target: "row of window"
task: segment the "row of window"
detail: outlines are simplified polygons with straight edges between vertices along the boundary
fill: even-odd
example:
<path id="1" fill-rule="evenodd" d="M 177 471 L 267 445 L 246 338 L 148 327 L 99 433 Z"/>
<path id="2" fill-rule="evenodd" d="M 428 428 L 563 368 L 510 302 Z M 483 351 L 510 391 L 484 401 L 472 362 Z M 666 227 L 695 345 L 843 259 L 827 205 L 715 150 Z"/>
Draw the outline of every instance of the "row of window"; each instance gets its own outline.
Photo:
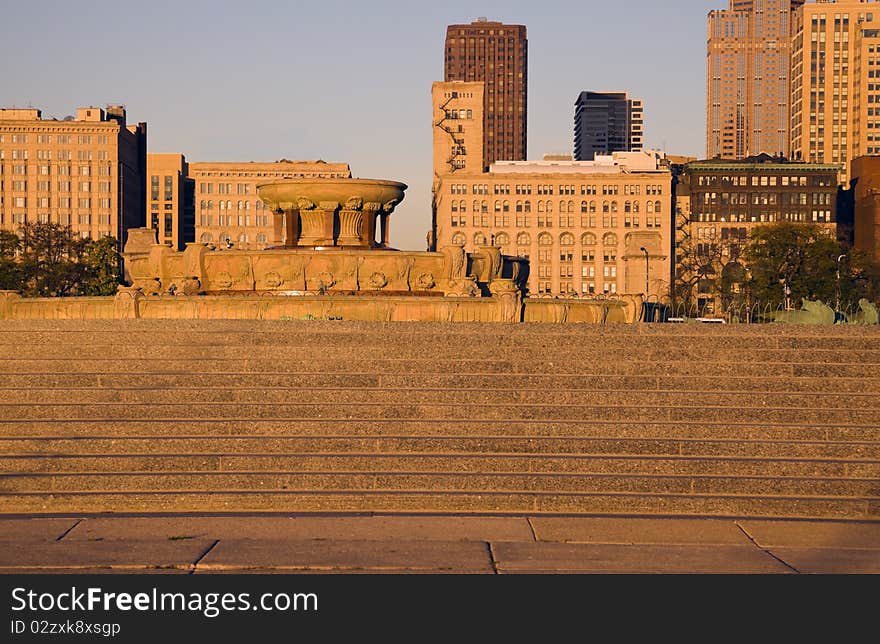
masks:
<path id="1" fill-rule="evenodd" d="M 203 232 L 199 237 L 199 241 L 203 243 L 214 243 L 214 235 L 209 232 Z M 233 240 L 228 232 L 223 232 L 218 235 L 217 241 L 221 243 L 229 243 Z M 250 243 L 251 237 L 248 233 L 240 233 L 236 238 L 237 243 Z M 254 238 L 255 242 L 259 244 L 263 244 L 267 243 L 267 237 L 265 233 L 257 233 Z"/>
<path id="2" fill-rule="evenodd" d="M 751 223 L 783 221 L 797 222 L 830 223 L 834 221 L 832 210 L 814 210 L 809 213 L 805 212 L 772 212 L 750 213 L 729 213 L 722 215 L 716 213 L 696 212 L 692 217 L 694 221 L 707 222 L 732 222 Z"/>
<path id="3" fill-rule="evenodd" d="M 225 201 L 221 200 L 216 203 L 219 210 L 242 210 L 247 211 L 251 209 L 251 202 L 239 200 L 234 203 L 230 200 Z M 215 202 L 212 200 L 200 200 L 199 205 L 199 210 L 213 210 L 215 207 Z M 256 200 L 253 205 L 253 209 L 258 211 L 265 210 L 269 210 L 269 207 L 264 204 L 261 200 Z"/>
<path id="4" fill-rule="evenodd" d="M 81 176 L 93 176 L 93 167 L 97 167 L 99 176 L 112 176 L 112 166 L 108 165 L 92 166 L 86 165 L 76 166 L 72 166 L 64 164 L 54 165 L 42 164 L 34 166 L 37 175 L 48 176 L 53 174 L 60 176 L 72 176 L 72 168 L 77 168 L 77 173 Z M 11 164 L 11 174 L 25 176 L 30 174 L 28 164 Z M 4 164 L 0 164 L 0 175 L 4 174 Z"/>
<path id="5" fill-rule="evenodd" d="M 552 215 L 543 215 L 539 214 L 536 221 L 539 228 L 552 228 L 556 220 L 560 228 L 573 227 L 577 224 L 575 217 L 570 215 L 560 215 L 555 221 Z M 468 225 L 466 214 L 452 214 L 451 219 L 451 227 L 464 227 Z M 517 215 L 515 219 L 516 226 L 520 228 L 527 228 L 532 226 L 532 220 L 530 215 Z M 624 216 L 623 223 L 625 228 L 639 228 L 642 220 L 637 216 Z M 597 216 L 581 216 L 580 221 L 580 228 L 596 228 Z M 618 217 L 608 215 L 601 218 L 602 228 L 616 228 L 618 223 Z M 472 226 L 488 226 L 490 219 L 487 214 L 479 215 L 472 216 Z M 493 219 L 496 227 L 510 227 L 510 217 L 506 215 L 495 215 Z M 660 228 L 662 224 L 662 217 L 651 217 L 645 216 L 645 225 L 649 228 Z"/>
<path id="6" fill-rule="evenodd" d="M 805 186 L 809 185 L 830 187 L 835 185 L 835 178 L 831 176 L 790 176 L 764 175 L 760 176 L 752 175 L 751 177 L 744 175 L 737 176 L 699 175 L 697 182 L 699 186 L 754 186 Z"/>
<path id="7" fill-rule="evenodd" d="M 91 198 L 79 198 L 74 201 L 69 197 L 58 197 L 53 200 L 49 197 L 40 197 L 29 200 L 27 197 L 13 197 L 11 200 L 12 205 L 17 208 L 28 208 L 30 202 L 30 207 L 47 208 L 52 208 L 53 201 L 56 208 L 70 208 L 72 203 L 76 203 L 78 208 L 83 209 L 91 209 L 93 201 Z M 100 198 L 93 200 L 97 207 L 103 209 L 111 209 L 111 198 Z"/>
<path id="8" fill-rule="evenodd" d="M 87 193 L 92 192 L 92 183 L 88 181 L 73 183 L 70 181 L 58 181 L 56 187 L 58 192 L 71 192 L 72 186 L 76 186 L 78 191 Z M 14 180 L 8 183 L 10 184 L 13 192 L 28 192 L 28 180 Z M 37 192 L 51 192 L 52 184 L 49 180 L 36 181 Z M 111 182 L 107 181 L 97 182 L 97 192 L 106 193 L 111 193 Z M 5 182 L 0 180 L 0 192 L 4 191 Z M 33 181 L 30 186 L 33 187 Z"/>
<path id="9" fill-rule="evenodd" d="M 112 214 L 102 214 L 80 213 L 75 216 L 69 213 L 58 213 L 53 215 L 49 213 L 39 213 L 35 217 L 26 213 L 21 212 L 11 214 L 9 223 L 23 225 L 30 221 L 35 221 L 41 223 L 55 223 L 64 226 L 76 225 L 83 226 L 99 225 L 100 226 L 110 226 Z M 0 211 L 0 223 L 4 223 L 3 215 Z"/>
<path id="10" fill-rule="evenodd" d="M 510 244 L 510 238 L 506 232 L 501 232 L 489 236 L 494 245 L 505 246 Z M 588 232 L 580 235 L 580 245 L 585 246 L 597 246 L 597 235 Z M 556 241 L 553 236 L 543 231 L 537 237 L 538 246 L 552 246 Z M 558 242 L 560 246 L 574 246 L 576 239 L 572 233 L 566 232 L 559 235 Z M 516 235 L 516 246 L 530 246 L 532 242 L 532 236 L 526 232 L 521 232 Z M 618 236 L 613 233 L 606 233 L 602 238 L 602 246 L 618 246 Z M 486 245 L 487 237 L 484 232 L 476 232 L 473 236 L 474 246 Z M 467 241 L 467 236 L 461 232 L 456 232 L 452 238 L 453 245 L 464 245 Z"/>
<path id="11" fill-rule="evenodd" d="M 248 227 L 252 225 L 258 227 L 266 227 L 270 225 L 269 215 L 256 215 L 253 219 L 248 215 L 225 215 L 221 214 L 217 219 L 217 226 L 231 226 Z M 213 215 L 207 214 L 201 214 L 199 217 L 199 225 L 202 227 L 210 227 L 215 225 Z"/>
<path id="12" fill-rule="evenodd" d="M 835 194 L 830 192 L 818 193 L 712 193 L 702 193 L 702 199 L 699 192 L 694 194 L 695 202 L 706 204 L 737 205 L 774 205 L 778 204 L 785 205 L 831 205 Z"/>
<path id="13" fill-rule="evenodd" d="M 56 144 L 61 145 L 71 145 L 74 139 L 72 135 L 62 135 L 38 134 L 36 137 L 37 144 L 52 144 L 54 135 Z M 76 143 L 80 145 L 91 145 L 93 142 L 99 145 L 109 145 L 109 135 L 76 135 Z M 29 135 L 25 133 L 16 133 L 12 134 L 0 134 L 0 143 L 12 143 L 27 144 L 29 141 Z"/>
<path id="14" fill-rule="evenodd" d="M 601 213 L 618 213 L 620 208 L 619 201 L 602 201 L 601 208 Z M 575 201 L 560 201 L 558 206 L 560 214 L 577 213 Z M 647 214 L 662 214 L 662 201 L 656 201 L 646 201 L 645 206 Z M 580 213 L 584 214 L 597 212 L 598 205 L 596 201 L 580 201 Z M 514 204 L 515 212 L 519 213 L 523 212 L 528 213 L 532 212 L 532 200 L 518 201 Z M 451 213 L 468 212 L 466 200 L 453 200 L 450 204 Z M 472 204 L 472 212 L 489 213 L 489 205 L 487 200 L 480 201 L 474 200 Z M 549 200 L 544 201 L 538 200 L 536 204 L 538 213 L 545 212 L 552 213 L 554 208 L 553 202 Z M 640 213 L 640 202 L 633 202 L 626 200 L 623 204 L 623 213 Z M 493 204 L 493 212 L 510 212 L 510 202 L 496 200 Z"/>
<path id="15" fill-rule="evenodd" d="M 75 158 L 71 150 L 58 150 L 54 152 L 51 150 L 37 150 L 36 160 L 52 161 L 54 155 L 55 160 L 60 161 L 70 161 Z M 107 161 L 109 158 L 109 153 L 105 150 L 94 151 L 90 150 L 77 150 L 76 157 L 76 161 Z M 29 150 L 25 149 L 9 149 L 11 150 L 0 149 L 0 160 L 8 158 L 14 160 L 30 160 Z"/>
<path id="16" fill-rule="evenodd" d="M 535 186 L 537 195 L 576 195 L 575 184 L 560 184 L 555 186 L 550 184 L 539 184 Z M 621 186 L 617 184 L 608 184 L 599 186 L 581 184 L 579 188 L 580 195 L 619 195 Z M 642 184 L 623 184 L 623 194 L 637 196 L 642 194 Z M 490 195 L 489 184 L 472 184 L 471 189 L 471 194 L 478 195 Z M 450 184 L 450 194 L 457 195 L 468 195 L 468 184 Z M 529 184 L 515 184 L 514 191 L 516 195 L 531 195 L 533 186 Z M 644 185 L 646 195 L 664 195 L 663 185 Z M 493 193 L 497 195 L 502 194 L 511 194 L 510 184 L 493 184 Z"/>

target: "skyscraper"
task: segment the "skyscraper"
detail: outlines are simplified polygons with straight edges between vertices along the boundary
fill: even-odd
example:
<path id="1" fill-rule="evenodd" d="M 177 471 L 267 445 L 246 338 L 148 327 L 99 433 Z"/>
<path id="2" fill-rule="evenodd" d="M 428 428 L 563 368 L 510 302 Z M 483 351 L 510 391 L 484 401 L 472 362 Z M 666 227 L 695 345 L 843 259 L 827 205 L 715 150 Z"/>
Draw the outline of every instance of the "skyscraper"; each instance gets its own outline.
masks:
<path id="1" fill-rule="evenodd" d="M 485 81 L 483 134 L 484 140 L 485 170 L 495 160 L 525 160 L 527 135 L 527 48 L 526 27 L 522 25 L 508 25 L 479 18 L 474 23 L 448 26 L 445 44 L 445 81 Z"/>
<path id="2" fill-rule="evenodd" d="M 793 158 L 811 162 L 843 164 L 843 181 L 849 176 L 849 162 L 857 156 L 880 153 L 880 4 L 874 0 L 843 0 L 839 2 L 821 2 L 804 4 L 795 14 L 792 60 L 791 152 Z"/>
<path id="3" fill-rule="evenodd" d="M 629 99 L 625 92 L 593 92 L 585 91 L 580 93 L 575 105 L 574 128 L 574 160 L 592 161 L 596 154 L 610 154 L 614 152 L 642 151 L 643 147 L 643 108 L 641 100 Z"/>
<path id="4" fill-rule="evenodd" d="M 708 19 L 707 54 L 707 158 L 740 159 L 765 152 L 774 155 L 788 155 L 791 40 L 792 14 L 805 0 L 730 0 L 729 9 L 710 11 Z"/>

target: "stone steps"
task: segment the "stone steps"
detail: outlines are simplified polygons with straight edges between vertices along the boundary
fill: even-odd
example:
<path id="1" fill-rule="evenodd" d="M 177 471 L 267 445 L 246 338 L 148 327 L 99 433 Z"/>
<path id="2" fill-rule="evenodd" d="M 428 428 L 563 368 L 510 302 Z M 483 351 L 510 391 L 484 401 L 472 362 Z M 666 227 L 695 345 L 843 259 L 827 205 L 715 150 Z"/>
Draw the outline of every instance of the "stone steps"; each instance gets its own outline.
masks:
<path id="1" fill-rule="evenodd" d="M 440 445 L 447 453 L 466 454 L 485 454 L 506 453 L 544 455 L 553 454 L 683 456 L 711 455 L 746 458 L 756 457 L 807 458 L 848 458 L 880 460 L 880 441 L 812 440 L 757 440 L 753 439 L 707 440 L 680 438 L 657 438 L 505 436 L 374 436 L 365 437 L 291 436 L 175 436 L 136 437 L 100 436 L 28 438 L 0 438 L 0 456 L 90 456 L 135 454 L 216 455 L 262 453 L 297 454 L 345 452 L 374 452 L 384 454 L 426 453 Z"/>
<path id="2" fill-rule="evenodd" d="M 285 420 L 291 422 L 310 419 L 335 420 L 342 423 L 352 420 L 371 420 L 382 419 L 388 422 L 406 419 L 467 420 L 493 420 L 503 423 L 525 419 L 548 420 L 629 420 L 646 421 L 659 420 L 689 422 L 722 421 L 733 415 L 745 422 L 795 423 L 804 417 L 803 410 L 784 406 L 770 407 L 746 407 L 733 404 L 680 406 L 655 404 L 605 405 L 570 405 L 503 403 L 479 404 L 358 403 L 351 405 L 340 400 L 314 403 L 239 403 L 235 402 L 193 403 L 108 403 L 68 404 L 36 404 L 28 403 L 0 405 L 0 420 L 135 420 L 146 417 L 169 422 L 198 419 L 208 420 L 249 419 Z M 872 408 L 863 409 L 822 407 L 808 410 L 813 423 L 846 423 L 869 425 L 877 421 L 878 411 Z"/>
<path id="3" fill-rule="evenodd" d="M 522 419 L 508 421 L 465 419 L 323 419 L 319 418 L 287 420 L 257 419 L 179 419 L 165 420 L 140 418 L 125 420 L 48 419 L 44 420 L 0 420 L 0 436 L 40 440 L 79 439 L 88 440 L 92 437 L 110 437 L 125 440 L 134 438 L 215 437 L 238 436 L 272 438 L 296 434 L 311 438 L 331 437 L 356 438 L 407 436 L 428 439 L 476 437 L 502 437 L 506 439 L 569 438 L 710 440 L 831 441 L 880 442 L 880 426 L 873 422 L 867 425 L 832 423 L 812 423 L 804 420 L 788 423 L 709 421 L 650 421 L 579 419 L 572 420 Z"/>
<path id="4" fill-rule="evenodd" d="M 346 472 L 333 470 L 328 472 L 304 471 L 255 472 L 241 471 L 206 472 L 125 472 L 28 474 L 14 477 L 0 475 L 0 490 L 24 493 L 43 492 L 73 492 L 141 491 L 187 493 L 191 492 L 240 491 L 330 490 L 351 492 L 375 490 L 429 492 L 433 490 L 468 491 L 492 490 L 496 492 L 536 492 L 547 494 L 562 492 L 599 493 L 632 492 L 674 494 L 724 494 L 778 496 L 851 496 L 880 499 L 877 481 L 873 479 L 804 477 L 708 475 L 691 474 L 673 475 L 598 473 L 442 472 Z"/>
<path id="5" fill-rule="evenodd" d="M 146 454 L 125 454 L 21 456 L 0 455 L 0 471 L 9 474 L 100 472 L 156 472 L 315 471 L 350 471 L 455 472 L 466 474 L 493 472 L 647 474 L 679 474 L 816 477 L 869 478 L 880 476 L 880 459 L 836 458 L 761 457 L 640 455 L 564 453 L 548 454 L 453 454 L 436 451 L 425 453 L 309 453 L 189 454 L 162 454 L 154 451 Z"/>
<path id="6" fill-rule="evenodd" d="M 543 405 L 618 405 L 631 406 L 641 404 L 662 407 L 692 406 L 696 398 L 705 406 L 832 408 L 877 409 L 880 395 L 869 393 L 792 393 L 751 391 L 743 392 L 653 390 L 648 392 L 627 389 L 609 390 L 568 389 L 547 391 L 542 389 L 499 389 L 387 388 L 360 387 L 241 388 L 188 388 L 162 389 L 150 388 L 126 389 L 108 388 L 0 389 L 0 399 L 6 405 L 95 405 L 101 410 L 106 403 L 164 405 L 184 404 L 203 405 L 213 403 L 270 404 L 299 405 L 326 404 L 333 406 L 336 401 L 344 400 L 348 404 L 381 404 L 456 405 L 491 405 L 501 401 L 506 405 L 527 405 L 538 401 Z"/>
<path id="7" fill-rule="evenodd" d="M 31 513 L 35 514 L 124 512 L 138 513 L 217 512 L 255 513 L 340 513 L 511 514 L 516 515 L 571 514 L 642 516 L 681 516 L 814 518 L 876 521 L 880 513 L 880 501 L 875 497 L 839 496 L 798 496 L 647 493 L 579 493 L 498 492 L 487 489 L 473 492 L 443 490 L 395 492 L 377 490 L 331 491 L 310 489 L 278 491 L 181 492 L 121 491 L 84 493 L 69 492 L 0 494 L 0 513 Z"/>
<path id="8" fill-rule="evenodd" d="M 880 393 L 880 377 L 845 378 L 830 374 L 824 377 L 789 377 L 781 384 L 778 377 L 743 376 L 729 375 L 722 379 L 713 376 L 663 375 L 617 375 L 598 373 L 594 371 L 561 375 L 543 374 L 439 373 L 423 372 L 403 375 L 349 372 L 329 373 L 243 373 L 228 372 L 211 374 L 193 373 L 132 372 L 35 373 L 28 374 L 0 372 L 0 401 L 18 391 L 18 395 L 27 395 L 30 390 L 66 390 L 81 389 L 159 391 L 171 389 L 178 391 L 226 389 L 233 390 L 368 388 L 449 389 L 459 391 L 510 390 L 533 389 L 546 391 L 609 391 L 614 390 L 708 392 L 756 392 L 777 391 L 782 394 L 820 392 L 843 394 L 850 393 Z"/>
<path id="9" fill-rule="evenodd" d="M 0 513 L 168 512 L 409 512 L 622 514 L 880 519 L 880 329 L 775 325 L 539 325 L 151 320 L 107 321 L 42 321 L 0 323 Z"/>

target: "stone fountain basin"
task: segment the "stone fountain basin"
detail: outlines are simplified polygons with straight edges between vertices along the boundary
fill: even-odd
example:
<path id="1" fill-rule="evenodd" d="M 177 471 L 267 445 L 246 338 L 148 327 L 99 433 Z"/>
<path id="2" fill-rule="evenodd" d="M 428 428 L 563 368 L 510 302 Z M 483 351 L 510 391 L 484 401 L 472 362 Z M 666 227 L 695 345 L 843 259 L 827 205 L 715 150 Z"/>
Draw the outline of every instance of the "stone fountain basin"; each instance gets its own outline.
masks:
<path id="1" fill-rule="evenodd" d="M 407 185 L 399 182 L 383 180 L 343 178 L 304 178 L 300 179 L 285 179 L 257 186 L 258 196 L 274 210 L 280 209 L 287 210 L 298 208 L 301 200 L 307 200 L 317 205 L 323 202 L 335 202 L 344 207 L 350 200 L 360 200 L 364 203 L 390 204 L 389 210 L 402 201 Z"/>

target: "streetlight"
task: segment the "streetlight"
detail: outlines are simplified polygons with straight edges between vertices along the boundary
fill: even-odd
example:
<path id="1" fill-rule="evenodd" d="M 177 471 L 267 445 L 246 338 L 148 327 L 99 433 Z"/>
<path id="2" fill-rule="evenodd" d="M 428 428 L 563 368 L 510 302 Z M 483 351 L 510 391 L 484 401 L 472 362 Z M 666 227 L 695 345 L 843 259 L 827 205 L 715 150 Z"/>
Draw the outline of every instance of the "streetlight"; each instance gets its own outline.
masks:
<path id="1" fill-rule="evenodd" d="M 835 311 L 840 311 L 840 262 L 847 256 L 844 254 L 842 254 L 837 257 L 836 285 L 836 302 Z"/>
<path id="2" fill-rule="evenodd" d="M 639 248 L 645 255 L 646 266 L 645 287 L 645 298 L 647 299 L 649 291 L 649 252 L 644 246 Z"/>

